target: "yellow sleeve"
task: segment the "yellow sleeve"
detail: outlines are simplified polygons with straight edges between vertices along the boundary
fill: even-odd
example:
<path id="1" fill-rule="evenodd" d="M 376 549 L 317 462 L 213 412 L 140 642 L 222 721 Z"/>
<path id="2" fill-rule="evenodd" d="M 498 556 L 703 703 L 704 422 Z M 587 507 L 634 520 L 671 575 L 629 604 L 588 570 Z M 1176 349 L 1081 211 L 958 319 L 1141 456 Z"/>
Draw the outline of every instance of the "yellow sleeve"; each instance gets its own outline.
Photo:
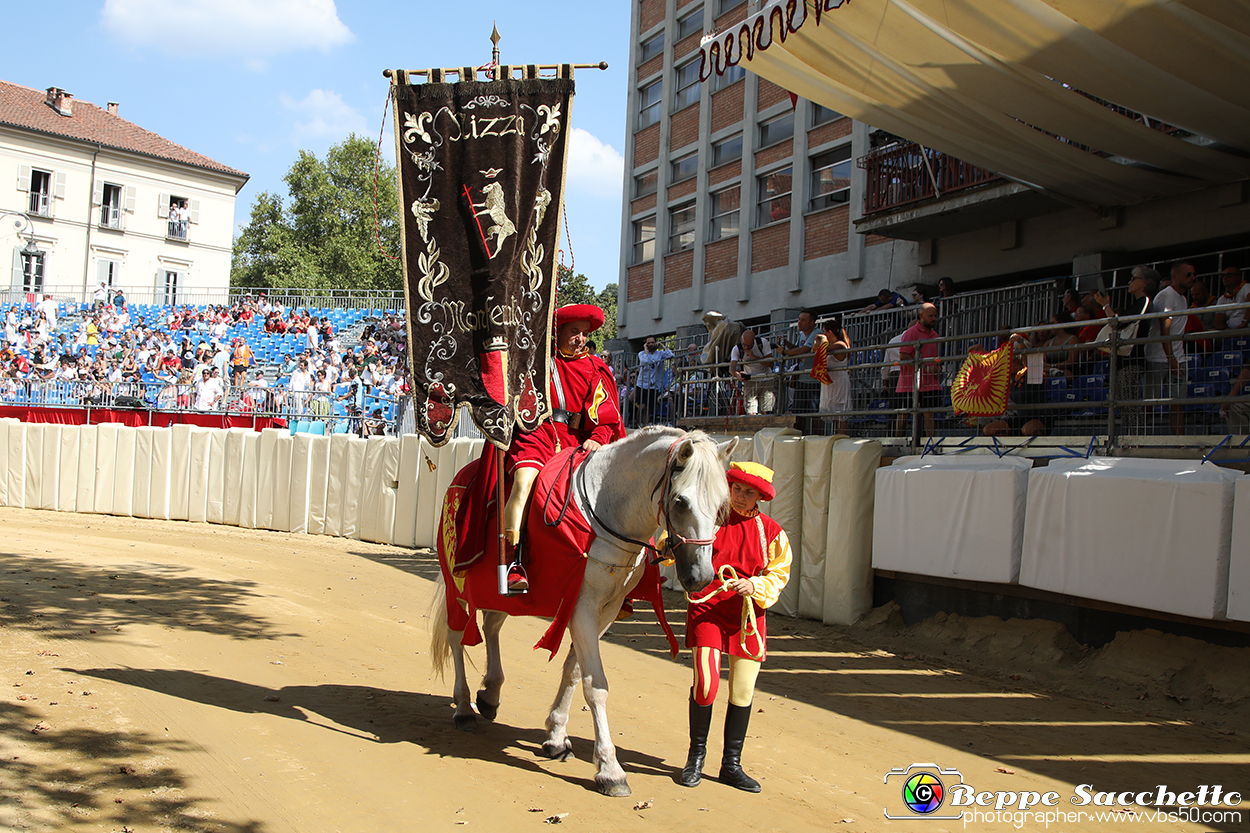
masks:
<path id="1" fill-rule="evenodd" d="M 751 578 L 754 589 L 752 596 L 753 601 L 765 609 L 776 603 L 782 590 L 786 585 L 789 579 L 792 556 L 790 545 L 785 530 L 780 530 L 778 536 L 768 544 L 768 552 L 767 563 L 760 575 Z"/>

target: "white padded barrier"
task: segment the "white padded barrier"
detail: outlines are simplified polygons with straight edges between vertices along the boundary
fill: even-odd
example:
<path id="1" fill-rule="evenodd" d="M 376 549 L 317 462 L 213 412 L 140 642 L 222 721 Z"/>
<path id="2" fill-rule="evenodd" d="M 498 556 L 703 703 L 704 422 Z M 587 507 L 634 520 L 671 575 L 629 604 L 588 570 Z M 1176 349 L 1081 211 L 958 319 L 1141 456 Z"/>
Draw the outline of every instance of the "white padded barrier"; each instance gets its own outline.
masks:
<path id="1" fill-rule="evenodd" d="M 394 544 L 391 536 L 398 503 L 398 490 L 399 442 L 398 438 L 388 437 L 385 441 L 382 459 L 382 481 L 380 490 L 381 498 L 379 505 L 378 534 L 375 542 Z"/>
<path id="2" fill-rule="evenodd" d="M 1230 553 L 1229 592 L 1227 611 L 1227 618 L 1250 622 L 1250 476 L 1241 476 L 1236 479 Z"/>
<path id="3" fill-rule="evenodd" d="M 226 431 L 224 457 L 225 467 L 224 471 L 223 524 L 240 527 L 240 518 L 243 490 L 243 480 L 245 469 L 245 449 L 247 436 L 256 433 L 248 428 L 231 428 Z"/>
<path id="4" fill-rule="evenodd" d="M 94 512 L 98 514 L 111 514 L 113 510 L 113 501 L 115 485 L 114 480 L 117 441 L 120 424 L 114 423 L 102 423 L 96 426 L 96 454 L 94 478 Z"/>
<path id="5" fill-rule="evenodd" d="M 397 546 L 416 547 L 417 518 L 419 510 L 418 501 L 422 476 L 427 469 L 424 463 L 425 439 L 417 434 L 408 434 L 399 438 L 399 447 L 396 506 L 391 542 Z"/>
<path id="6" fill-rule="evenodd" d="M 273 480 L 274 484 L 272 521 L 269 528 L 276 531 L 289 532 L 291 514 L 290 496 L 293 438 L 289 431 L 276 436 L 273 452 Z"/>
<path id="7" fill-rule="evenodd" d="M 51 426 L 44 424 L 31 424 L 27 426 L 25 473 L 26 508 L 49 510 L 54 508 L 54 499 L 59 456 L 59 436 L 56 441 L 58 445 L 57 452 L 50 461 L 44 446 L 44 438 Z M 49 483 L 52 488 L 52 495 L 48 494 L 44 487 L 43 483 Z"/>
<path id="8" fill-rule="evenodd" d="M 439 487 L 442 465 L 440 461 L 447 446 L 435 448 L 424 440 L 420 444 L 420 457 L 416 498 L 416 514 L 414 524 L 414 545 L 419 548 L 433 548 L 435 544 L 441 503 L 446 487 L 444 483 L 443 491 L 439 491 Z"/>
<path id="9" fill-rule="evenodd" d="M 132 481 L 131 515 L 140 518 L 152 518 L 149 511 L 150 473 L 152 462 L 153 431 L 160 430 L 145 426 L 135 429 Z"/>
<path id="10" fill-rule="evenodd" d="M 1180 460 L 1094 457 L 1088 460 L 1057 460 L 1030 473 L 1020 583 L 1035 588 L 1192 617 L 1217 618 L 1225 614 L 1229 596 L 1229 569 L 1235 480 L 1242 475 L 1211 463 Z"/>
<path id="11" fill-rule="evenodd" d="M 228 433 L 227 429 L 210 428 L 209 433 L 208 460 L 208 475 L 206 517 L 207 522 L 220 524 L 224 522 L 224 501 L 226 458 L 226 440 Z"/>
<path id="12" fill-rule="evenodd" d="M 9 445 L 9 426 L 18 423 L 17 419 L 9 418 L 0 419 L 0 506 L 9 506 L 8 467 Z"/>
<path id="13" fill-rule="evenodd" d="M 83 432 L 83 426 L 75 425 L 61 426 L 59 446 L 59 474 L 55 510 L 65 512 L 75 512 L 77 508 L 80 439 Z"/>
<path id="14" fill-rule="evenodd" d="M 326 534 L 327 491 L 329 482 L 330 464 L 330 437 L 325 435 L 311 435 L 311 442 L 309 452 L 309 486 L 307 532 L 311 534 Z"/>
<path id="15" fill-rule="evenodd" d="M 797 436 L 778 436 L 771 445 L 772 463 L 765 463 L 774 470 L 774 487 L 777 495 L 773 501 L 760 503 L 760 510 L 773 517 L 787 533 L 792 549 L 792 560 L 790 578 L 773 609 L 780 614 L 797 617 L 800 607 L 801 559 L 803 540 L 802 514 L 803 504 L 804 440 Z"/>
<path id="16" fill-rule="evenodd" d="M 345 502 L 345 492 L 347 476 L 347 466 L 348 446 L 352 438 L 345 434 L 334 434 L 330 439 L 329 463 L 324 530 L 324 534 L 332 536 L 341 536 L 343 528 L 343 513 Z"/>
<path id="17" fill-rule="evenodd" d="M 122 425 L 118 427 L 113 466 L 113 497 L 111 514 L 128 517 L 133 514 L 133 487 L 135 474 L 136 428 Z"/>
<path id="18" fill-rule="evenodd" d="M 793 428 L 787 427 L 769 428 L 760 430 L 751 437 L 744 438 L 740 446 L 745 446 L 748 450 L 749 456 L 744 458 L 771 467 L 772 451 L 773 443 L 780 437 L 789 437 L 800 436 L 800 432 Z"/>
<path id="19" fill-rule="evenodd" d="M 189 520 L 190 498 L 191 444 L 193 427 L 187 423 L 170 426 L 170 436 L 171 440 L 170 459 L 169 516 L 173 520 Z"/>
<path id="20" fill-rule="evenodd" d="M 341 537 L 360 539 L 361 510 L 364 486 L 366 440 L 358 437 L 350 437 L 346 449 L 346 460 L 342 496 L 343 503 Z"/>
<path id="21" fill-rule="evenodd" d="M 28 424 L 19 422 L 9 426 L 7 441 L 8 463 L 6 474 L 9 506 L 19 508 L 27 508 L 25 475 L 26 467 L 26 444 Z"/>
<path id="22" fill-rule="evenodd" d="M 94 512 L 95 491 L 96 452 L 98 439 L 98 428 L 94 425 L 85 425 L 80 427 L 78 445 L 78 465 L 76 491 L 76 504 L 75 511 L 82 513 Z"/>
<path id="23" fill-rule="evenodd" d="M 170 518 L 170 492 L 172 472 L 172 444 L 173 434 L 170 428 L 151 428 L 152 435 L 151 462 L 149 473 L 149 517 L 166 520 Z"/>
<path id="24" fill-rule="evenodd" d="M 308 531 L 308 520 L 310 501 L 311 452 L 313 435 L 306 433 L 299 433 L 292 436 L 289 483 L 288 531 L 305 535 Z"/>
<path id="25" fill-rule="evenodd" d="M 60 468 L 60 445 L 63 426 L 56 424 L 45 424 L 43 428 L 41 469 L 38 473 L 40 498 L 38 508 L 43 510 L 56 511 L 59 488 Z"/>
<path id="26" fill-rule="evenodd" d="M 256 528 L 272 529 L 276 484 L 274 479 L 275 471 L 274 463 L 277 440 L 285 434 L 289 436 L 289 432 L 285 429 L 268 428 L 261 431 L 258 449 L 259 455 L 257 470 L 257 495 Z"/>
<path id="27" fill-rule="evenodd" d="M 238 519 L 238 527 L 256 529 L 258 497 L 260 451 L 260 434 L 254 431 L 247 431 L 243 440 L 243 466 L 240 482 L 240 497 Z"/>
<path id="28" fill-rule="evenodd" d="M 832 450 L 837 438 L 833 436 L 808 436 L 803 438 L 802 523 L 801 548 L 794 550 L 794 566 L 802 566 L 792 573 L 791 582 L 799 585 L 798 615 L 804 618 L 822 620 L 824 611 L 825 552 L 828 535 L 830 472 Z"/>
<path id="29" fill-rule="evenodd" d="M 362 507 L 361 539 L 377 543 L 390 544 L 392 540 L 397 488 L 399 441 L 391 437 L 370 436 L 367 440 L 365 470 L 365 501 Z"/>
<path id="30" fill-rule="evenodd" d="M 188 469 L 189 477 L 188 500 L 188 520 L 194 522 L 205 522 L 207 518 L 212 429 L 194 426 L 190 435 Z"/>
<path id="31" fill-rule="evenodd" d="M 1031 461 L 1025 458 L 959 454 L 903 457 L 876 471 L 872 567 L 925 575 L 998 583 L 1014 583 L 1019 579 L 1022 540 Z"/>
<path id="32" fill-rule="evenodd" d="M 873 580 L 872 563 L 875 474 L 881 459 L 881 443 L 872 440 L 841 438 L 835 441 L 830 459 L 827 533 L 824 564 L 823 620 L 826 624 L 852 625 L 872 607 Z"/>
<path id="33" fill-rule="evenodd" d="M 382 470 L 383 437 L 369 436 L 366 440 L 366 444 L 362 483 L 363 484 L 360 509 L 360 527 L 359 538 L 366 541 L 378 541 L 378 522 L 382 483 L 381 468 Z"/>

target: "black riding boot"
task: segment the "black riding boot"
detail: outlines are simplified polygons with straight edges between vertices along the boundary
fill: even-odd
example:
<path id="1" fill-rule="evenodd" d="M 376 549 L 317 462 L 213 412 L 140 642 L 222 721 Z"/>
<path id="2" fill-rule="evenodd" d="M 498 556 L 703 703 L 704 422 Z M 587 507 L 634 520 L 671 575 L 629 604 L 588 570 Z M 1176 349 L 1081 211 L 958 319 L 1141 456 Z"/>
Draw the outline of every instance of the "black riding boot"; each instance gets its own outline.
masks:
<path id="1" fill-rule="evenodd" d="M 686 765 L 676 779 L 679 784 L 686 787 L 695 787 L 702 781 L 702 768 L 706 759 L 707 741 L 713 709 L 712 703 L 705 706 L 697 704 L 692 691 L 689 700 L 689 724 L 690 744 Z"/>
<path id="2" fill-rule="evenodd" d="M 723 783 L 744 791 L 755 793 L 761 792 L 761 785 L 744 772 L 740 762 L 752 706 L 737 706 L 729 703 L 727 712 L 724 733 L 724 745 L 722 763 L 719 774 L 719 780 Z"/>

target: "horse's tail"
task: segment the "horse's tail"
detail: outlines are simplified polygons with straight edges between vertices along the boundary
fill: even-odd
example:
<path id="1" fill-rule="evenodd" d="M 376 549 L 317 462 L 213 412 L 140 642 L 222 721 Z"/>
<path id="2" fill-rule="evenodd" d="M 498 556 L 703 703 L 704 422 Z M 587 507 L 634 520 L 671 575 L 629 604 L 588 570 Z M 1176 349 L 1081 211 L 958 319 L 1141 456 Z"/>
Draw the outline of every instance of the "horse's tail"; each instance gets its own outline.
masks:
<path id="1" fill-rule="evenodd" d="M 433 670 L 438 676 L 440 680 L 444 679 L 446 665 L 451 656 L 451 648 L 448 636 L 448 627 L 446 591 L 444 579 L 440 572 L 432 600 L 428 618 L 430 622 L 431 633 L 430 638 L 430 657 Z"/>

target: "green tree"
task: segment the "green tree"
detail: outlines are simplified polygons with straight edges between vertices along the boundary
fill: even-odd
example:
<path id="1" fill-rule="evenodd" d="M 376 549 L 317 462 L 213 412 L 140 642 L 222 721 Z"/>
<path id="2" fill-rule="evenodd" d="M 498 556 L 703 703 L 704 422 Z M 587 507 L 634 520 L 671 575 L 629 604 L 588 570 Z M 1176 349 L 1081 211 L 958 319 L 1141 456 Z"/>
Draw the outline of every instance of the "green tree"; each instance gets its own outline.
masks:
<path id="1" fill-rule="evenodd" d="M 253 205 L 249 222 L 236 239 L 233 252 L 231 282 L 235 286 L 295 287 L 313 289 L 401 289 L 402 283 L 401 261 L 384 256 L 383 251 L 397 257 L 399 252 L 398 196 L 395 169 L 382 162 L 377 173 L 376 234 L 375 229 L 374 182 L 375 147 L 370 140 L 353 134 L 329 149 L 324 160 L 302 149 L 284 178 L 290 194 L 286 200 L 280 195 L 262 191 Z"/>
<path id="2" fill-rule="evenodd" d="M 605 324 L 601 331 L 599 340 L 603 342 L 617 337 L 617 302 L 618 286 L 615 282 L 604 287 L 597 296 L 597 303 L 605 312 Z"/>

